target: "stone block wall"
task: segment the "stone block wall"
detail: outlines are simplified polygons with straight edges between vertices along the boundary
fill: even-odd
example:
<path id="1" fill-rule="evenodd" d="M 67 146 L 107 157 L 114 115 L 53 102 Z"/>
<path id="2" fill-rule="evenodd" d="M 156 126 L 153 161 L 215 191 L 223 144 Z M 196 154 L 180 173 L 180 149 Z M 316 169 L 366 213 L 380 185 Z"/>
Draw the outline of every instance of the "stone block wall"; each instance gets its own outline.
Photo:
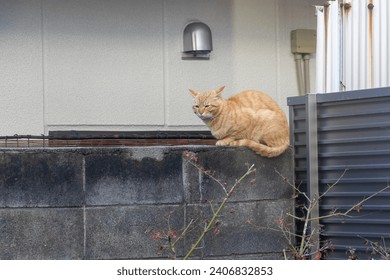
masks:
<path id="1" fill-rule="evenodd" d="M 257 171 L 246 178 L 234 194 L 218 219 L 218 227 L 207 235 L 200 249 L 192 257 L 199 259 L 283 259 L 282 250 L 287 247 L 286 241 L 279 233 L 256 228 L 248 223 L 265 226 L 273 226 L 281 214 L 293 210 L 292 190 L 275 170 L 292 180 L 293 175 L 291 150 L 277 158 L 270 159 L 261 157 L 244 148 L 204 146 L 181 146 L 176 147 L 68 148 L 0 149 L 0 259 L 143 259 L 166 258 L 170 254 L 158 250 L 165 240 L 152 240 L 151 236 L 157 232 L 166 232 L 170 229 L 180 232 L 193 220 L 195 226 L 176 247 L 179 257 L 183 255 L 194 242 L 205 222 L 211 218 L 212 212 L 226 195 L 221 186 L 189 163 L 183 152 L 189 151 L 198 157 L 198 164 L 213 172 L 213 176 L 228 188 L 246 172 L 248 164 L 254 164 Z"/>

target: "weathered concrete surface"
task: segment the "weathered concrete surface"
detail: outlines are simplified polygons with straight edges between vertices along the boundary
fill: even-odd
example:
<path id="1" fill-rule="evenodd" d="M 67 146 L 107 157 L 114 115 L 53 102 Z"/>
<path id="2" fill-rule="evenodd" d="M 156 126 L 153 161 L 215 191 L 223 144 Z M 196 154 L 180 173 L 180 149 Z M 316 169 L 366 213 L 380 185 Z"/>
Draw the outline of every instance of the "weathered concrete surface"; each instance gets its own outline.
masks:
<path id="1" fill-rule="evenodd" d="M 84 204 L 83 195 L 83 171 L 82 164 L 83 156 L 80 154 L 69 153 L 65 152 L 61 153 L 52 153 L 47 150 L 35 151 L 19 151 L 9 152 L 0 150 L 0 207 L 40 207 L 81 206 Z"/>
<path id="2" fill-rule="evenodd" d="M 165 244 L 165 239 L 152 240 L 152 236 L 158 232 L 166 233 L 170 230 L 180 233 L 191 220 L 196 220 L 198 226 L 176 245 L 177 256 L 182 256 L 194 242 L 205 222 L 211 218 L 212 207 L 216 208 L 225 195 L 222 187 L 191 164 L 183 154 L 186 150 L 197 159 L 197 164 L 212 172 L 213 176 L 229 189 L 245 172 L 249 165 L 254 164 L 257 171 L 243 181 L 218 219 L 218 225 L 204 240 L 202 249 L 197 250 L 193 258 L 214 259 L 282 259 L 282 251 L 287 245 L 281 234 L 267 230 L 260 230 L 252 225 L 273 226 L 282 214 L 293 210 L 292 190 L 275 170 L 292 180 L 293 173 L 291 150 L 277 158 L 269 159 L 261 157 L 244 148 L 205 146 L 181 146 L 177 147 L 72 148 L 12 149 L 0 149 L 0 259 L 146 259 L 167 257 L 167 252 L 160 254 L 160 246 Z"/>
<path id="3" fill-rule="evenodd" d="M 170 214 L 170 225 L 172 228 L 179 229 L 183 227 L 184 214 L 183 207 L 178 205 L 172 206 L 160 205 L 162 206 L 144 205 L 139 205 L 135 206 L 120 206 L 89 208 L 86 211 L 86 259 L 131 259 L 156 257 L 160 244 L 158 240 L 151 240 L 151 234 L 145 233 L 152 229 L 159 230 L 167 230 L 167 219 Z M 183 249 L 182 243 L 177 249 L 180 254 Z"/>
<path id="4" fill-rule="evenodd" d="M 84 229 L 83 224 L 83 210 L 75 208 L 14 208 L 0 209 L 0 259 L 82 259 L 84 256 L 83 250 L 84 246 L 83 233 Z"/>
<path id="5" fill-rule="evenodd" d="M 167 154 L 162 158 L 155 158 L 147 157 L 140 159 L 138 154 L 134 159 L 132 153 L 126 152 L 118 154 L 108 154 L 90 155 L 86 156 L 85 161 L 86 195 L 86 203 L 89 205 L 105 205 L 122 204 L 122 205 L 135 204 L 177 203 L 183 202 L 183 196 L 181 158 L 180 152 L 174 152 Z"/>

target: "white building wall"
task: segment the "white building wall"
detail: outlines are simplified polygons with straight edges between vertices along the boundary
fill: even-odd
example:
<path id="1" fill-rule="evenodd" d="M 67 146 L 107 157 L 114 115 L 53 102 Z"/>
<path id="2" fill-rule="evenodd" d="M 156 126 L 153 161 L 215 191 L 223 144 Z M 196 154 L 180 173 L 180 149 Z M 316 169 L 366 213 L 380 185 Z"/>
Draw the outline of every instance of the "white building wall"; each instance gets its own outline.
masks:
<path id="1" fill-rule="evenodd" d="M 42 57 L 41 7 L 40 0 L 7 0 L 9 1 L 0 0 L 0 135 L 12 135 L 16 133 L 28 133 L 41 134 L 44 130 L 43 108 Z"/>
<path id="2" fill-rule="evenodd" d="M 191 88 L 201 91 L 226 86 L 225 97 L 245 89 L 258 89 L 270 93 L 287 111 L 286 97 L 298 94 L 294 61 L 290 48 L 290 31 L 299 28 L 315 28 L 314 9 L 310 0 L 139 0 L 0 0 L 0 50 L 2 59 L 0 65 L 0 135 L 47 133 L 52 130 L 135 130 L 206 129 L 202 122 L 194 116 L 191 109 L 192 101 L 187 89 Z M 183 27 L 190 21 L 195 19 L 205 22 L 212 29 L 214 50 L 209 61 L 190 61 L 181 59 Z"/>
<path id="3" fill-rule="evenodd" d="M 44 36 L 44 84 L 46 99 L 45 107 L 47 126 L 82 125 L 164 125 L 163 53 L 163 8 L 162 1 L 148 0 L 137 1 L 117 0 L 113 1 L 101 0 L 46 0 L 44 4 L 43 32 Z"/>

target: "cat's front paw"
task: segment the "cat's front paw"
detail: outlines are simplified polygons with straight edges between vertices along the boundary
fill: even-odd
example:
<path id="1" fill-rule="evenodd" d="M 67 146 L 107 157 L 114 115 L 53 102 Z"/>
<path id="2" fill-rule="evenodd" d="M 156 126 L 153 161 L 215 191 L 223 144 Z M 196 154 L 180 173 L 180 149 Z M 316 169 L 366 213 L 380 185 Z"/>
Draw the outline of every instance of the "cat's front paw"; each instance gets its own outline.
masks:
<path id="1" fill-rule="evenodd" d="M 229 146 L 230 141 L 224 140 L 220 140 L 216 142 L 216 146 Z"/>

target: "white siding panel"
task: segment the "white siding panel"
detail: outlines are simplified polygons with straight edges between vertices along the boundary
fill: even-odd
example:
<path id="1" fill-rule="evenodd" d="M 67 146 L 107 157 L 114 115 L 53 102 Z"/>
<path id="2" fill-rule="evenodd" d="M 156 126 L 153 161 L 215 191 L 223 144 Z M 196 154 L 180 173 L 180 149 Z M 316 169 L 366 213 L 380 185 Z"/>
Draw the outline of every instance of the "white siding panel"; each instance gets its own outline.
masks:
<path id="1" fill-rule="evenodd" d="M 29 133 L 34 134 L 39 134 L 43 133 L 43 113 L 42 72 L 41 9 L 40 0 L 0 0 L 0 135 L 9 135 Z"/>
<path id="2" fill-rule="evenodd" d="M 389 52 L 390 47 L 389 43 L 390 37 L 390 27 L 389 29 L 390 21 L 390 6 L 387 0 L 376 0 L 374 3 L 375 6 L 373 12 L 373 40 L 374 44 L 373 49 L 373 58 L 374 80 L 373 87 L 382 87 L 390 85 L 390 73 L 389 69 L 390 65 Z"/>
<path id="3" fill-rule="evenodd" d="M 46 0 L 44 4 L 44 51 L 45 73 L 45 92 L 47 99 L 47 125 L 164 125 L 163 64 L 163 17 L 162 2 L 153 0 L 116 0 L 112 1 L 100 0 Z"/>
<path id="4" fill-rule="evenodd" d="M 318 88 L 319 92 L 327 92 L 343 90 L 353 90 L 377 87 L 384 87 L 390 85 L 389 56 L 389 49 L 390 29 L 389 24 L 390 6 L 387 0 L 356 0 L 340 1 L 328 1 L 328 8 L 322 8 L 328 10 L 329 18 L 319 13 L 317 20 L 319 22 L 317 30 L 319 38 L 324 37 L 324 42 L 318 42 L 324 46 L 324 50 L 319 46 L 317 54 L 318 57 L 325 57 L 323 67 L 317 71 Z M 340 42 L 336 42 L 335 38 L 340 38 Z M 336 60 L 342 61 L 338 66 Z M 326 85 L 325 89 L 320 87 L 324 84 Z M 344 5 L 350 4 L 349 9 Z M 369 8 L 370 4 L 373 4 L 373 8 Z M 340 83 L 340 88 L 335 87 Z M 325 75 L 320 71 L 325 71 Z M 342 75 L 338 75 L 341 71 Z"/>

